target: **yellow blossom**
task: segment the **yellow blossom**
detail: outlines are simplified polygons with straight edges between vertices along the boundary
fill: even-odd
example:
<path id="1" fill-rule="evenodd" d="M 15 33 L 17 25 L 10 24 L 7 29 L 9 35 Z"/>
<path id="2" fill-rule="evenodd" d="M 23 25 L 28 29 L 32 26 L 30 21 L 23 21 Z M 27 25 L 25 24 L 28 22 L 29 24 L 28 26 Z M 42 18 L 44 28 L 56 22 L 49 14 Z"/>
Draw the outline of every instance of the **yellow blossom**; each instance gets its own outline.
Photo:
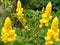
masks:
<path id="1" fill-rule="evenodd" d="M 50 20 L 52 19 L 51 13 L 52 9 L 52 5 L 51 2 L 49 2 L 46 7 L 45 13 L 47 14 L 47 19 Z"/>
<path id="2" fill-rule="evenodd" d="M 44 10 L 44 13 L 42 13 L 42 19 L 41 18 L 42 21 L 40 23 L 39 27 L 42 28 L 44 26 L 42 25 L 47 26 L 48 26 L 49 21 L 52 19 L 51 13 L 52 9 L 52 5 L 50 1 L 47 5 L 45 11 L 43 6 L 42 11 L 43 12 Z M 42 20 L 43 18 L 45 21 Z M 46 22 L 46 23 L 45 24 L 45 22 Z"/>
<path id="3" fill-rule="evenodd" d="M 51 2 L 49 2 L 46 7 L 45 11 L 46 12 L 42 14 L 42 18 L 49 20 L 51 20 L 52 16 L 51 15 L 52 6 Z"/>
<path id="4" fill-rule="evenodd" d="M 51 15 L 52 7 L 52 6 L 51 2 L 49 2 L 46 7 L 45 13 L 49 16 Z"/>
<path id="5" fill-rule="evenodd" d="M 12 31 L 12 29 L 11 25 L 12 27 L 11 22 L 8 16 L 7 19 L 6 18 L 4 26 L 7 30 L 8 26 L 10 30 L 11 29 Z"/>
<path id="6" fill-rule="evenodd" d="M 38 22 L 40 22 L 40 27 L 39 25 L 40 29 L 42 26 L 48 26 L 48 21 L 46 19 L 42 19 Z"/>
<path id="7" fill-rule="evenodd" d="M 40 23 L 39 28 L 42 28 L 44 26 L 41 24 Z"/>
<path id="8" fill-rule="evenodd" d="M 59 37 L 58 33 L 56 34 L 54 34 L 54 40 L 58 42 L 59 41 Z"/>
<path id="9" fill-rule="evenodd" d="M 21 2 L 18 0 L 17 5 L 17 9 L 16 9 L 18 21 L 19 20 L 23 17 L 24 13 L 23 15 L 23 9 L 21 5 Z"/>
<path id="10" fill-rule="evenodd" d="M 46 41 L 51 40 L 51 36 L 47 36 L 45 37 Z"/>
<path id="11" fill-rule="evenodd" d="M 51 29 L 48 29 L 47 36 L 45 37 L 46 43 L 47 44 L 51 44 L 49 43 L 54 44 L 52 43 L 53 41 L 59 41 L 59 35 L 58 24 L 59 24 L 58 17 L 55 17 L 53 20 L 51 27 Z M 52 42 L 48 42 L 51 41 L 52 41 Z"/>
<path id="12" fill-rule="evenodd" d="M 42 16 L 43 19 L 46 19 L 47 18 L 47 14 L 45 13 L 43 13 Z"/>
<path id="13" fill-rule="evenodd" d="M 51 39 L 50 41 L 46 41 L 45 44 L 48 45 L 52 45 L 53 43 L 53 41 Z"/>
<path id="14" fill-rule="evenodd" d="M 44 6 L 42 9 L 42 13 L 44 13 Z"/>
<path id="15" fill-rule="evenodd" d="M 4 27 L 3 26 L 1 34 L 2 36 L 1 37 L 3 42 L 5 43 L 14 41 L 15 40 L 17 35 L 15 34 L 15 30 L 12 29 L 11 21 L 9 17 L 8 16 L 5 20 Z"/>
<path id="16" fill-rule="evenodd" d="M 51 29 L 55 31 L 58 31 L 58 26 L 59 20 L 58 22 L 58 17 L 55 17 L 53 20 L 52 24 Z"/>
<path id="17" fill-rule="evenodd" d="M 28 29 L 28 25 L 27 25 L 23 27 L 26 29 Z"/>
<path id="18" fill-rule="evenodd" d="M 18 0 L 17 5 L 17 7 L 16 12 L 20 12 L 19 11 L 23 12 L 23 9 L 21 5 L 21 2 Z"/>

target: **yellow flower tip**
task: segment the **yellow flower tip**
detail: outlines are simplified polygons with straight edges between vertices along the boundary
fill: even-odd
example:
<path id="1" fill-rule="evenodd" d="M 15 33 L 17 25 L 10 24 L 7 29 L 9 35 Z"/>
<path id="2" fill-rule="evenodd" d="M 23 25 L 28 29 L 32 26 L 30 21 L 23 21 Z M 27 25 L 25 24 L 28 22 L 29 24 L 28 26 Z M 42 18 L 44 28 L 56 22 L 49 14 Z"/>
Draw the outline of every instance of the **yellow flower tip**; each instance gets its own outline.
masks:
<path id="1" fill-rule="evenodd" d="M 5 22 L 11 22 L 9 17 L 8 16 L 5 20 Z"/>
<path id="2" fill-rule="evenodd" d="M 42 25 L 39 25 L 39 28 L 42 28 Z"/>
<path id="3" fill-rule="evenodd" d="M 28 29 L 28 25 L 27 25 L 23 27 L 26 29 Z"/>
<path id="4" fill-rule="evenodd" d="M 44 13 L 44 6 L 42 9 L 42 13 Z"/>
<path id="5" fill-rule="evenodd" d="M 58 30 L 58 26 L 59 22 L 58 17 L 55 17 L 53 20 L 52 24 L 51 29 L 56 30 Z"/>
<path id="6" fill-rule="evenodd" d="M 7 24 L 12 22 L 11 21 L 9 17 L 8 16 L 5 20 L 6 25 Z"/>
<path id="7" fill-rule="evenodd" d="M 18 0 L 17 5 L 17 6 L 21 6 L 21 2 Z"/>
<path id="8" fill-rule="evenodd" d="M 7 28 L 12 29 L 11 21 L 9 17 L 8 17 L 5 19 L 4 28 Z"/>
<path id="9" fill-rule="evenodd" d="M 50 2 L 46 5 L 48 6 L 52 6 L 51 2 Z"/>
<path id="10" fill-rule="evenodd" d="M 58 22 L 58 17 L 55 17 L 53 20 L 53 22 L 56 22 L 54 23 Z"/>
<path id="11" fill-rule="evenodd" d="M 23 8 L 22 8 L 20 0 L 18 0 L 17 3 L 17 5 L 16 12 L 20 12 L 18 11 L 23 12 Z"/>
<path id="12" fill-rule="evenodd" d="M 18 3 L 20 3 L 20 0 L 18 0 Z"/>
<path id="13" fill-rule="evenodd" d="M 52 7 L 52 6 L 51 2 L 49 2 L 46 7 L 46 14 L 47 12 L 47 11 L 51 13 Z"/>
<path id="14" fill-rule="evenodd" d="M 48 18 L 49 17 L 50 17 L 52 9 L 52 5 L 51 2 L 49 2 L 46 7 L 45 12 Z"/>
<path id="15" fill-rule="evenodd" d="M 20 0 L 18 0 L 17 4 L 16 13 L 17 11 L 17 16 L 18 20 L 22 19 L 23 15 L 24 16 L 23 12 L 23 8 L 22 8 Z"/>

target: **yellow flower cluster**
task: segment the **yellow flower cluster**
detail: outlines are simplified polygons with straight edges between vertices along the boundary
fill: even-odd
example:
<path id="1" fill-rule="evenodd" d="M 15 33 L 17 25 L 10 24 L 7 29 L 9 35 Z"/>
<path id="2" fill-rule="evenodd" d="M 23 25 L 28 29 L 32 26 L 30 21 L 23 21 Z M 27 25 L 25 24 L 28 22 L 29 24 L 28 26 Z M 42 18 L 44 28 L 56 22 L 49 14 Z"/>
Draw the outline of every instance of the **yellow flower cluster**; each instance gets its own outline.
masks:
<path id="1" fill-rule="evenodd" d="M 44 26 L 48 26 L 49 19 L 50 21 L 52 18 L 51 14 L 52 6 L 51 2 L 49 2 L 46 7 L 45 12 L 44 10 L 44 6 L 42 10 L 44 13 L 42 13 L 42 19 L 39 21 L 40 23 L 39 27 L 42 28 Z"/>
<path id="2" fill-rule="evenodd" d="M 24 13 L 23 15 L 23 9 L 21 5 L 21 2 L 18 0 L 17 5 L 17 9 L 16 9 L 18 21 L 19 20 L 23 17 Z"/>
<path id="3" fill-rule="evenodd" d="M 59 34 L 58 25 L 59 21 L 58 23 L 58 18 L 56 16 L 53 20 L 51 28 L 52 29 L 48 29 L 48 32 L 46 38 L 45 36 L 46 43 L 44 44 L 48 45 L 52 45 L 53 43 L 53 41 L 59 41 Z"/>
<path id="4" fill-rule="evenodd" d="M 1 34 L 2 36 L 1 37 L 3 42 L 6 43 L 7 42 L 11 42 L 15 40 L 17 35 L 15 34 L 15 30 L 12 29 L 11 21 L 9 17 L 7 17 L 5 21 L 4 28 L 3 26 Z"/>

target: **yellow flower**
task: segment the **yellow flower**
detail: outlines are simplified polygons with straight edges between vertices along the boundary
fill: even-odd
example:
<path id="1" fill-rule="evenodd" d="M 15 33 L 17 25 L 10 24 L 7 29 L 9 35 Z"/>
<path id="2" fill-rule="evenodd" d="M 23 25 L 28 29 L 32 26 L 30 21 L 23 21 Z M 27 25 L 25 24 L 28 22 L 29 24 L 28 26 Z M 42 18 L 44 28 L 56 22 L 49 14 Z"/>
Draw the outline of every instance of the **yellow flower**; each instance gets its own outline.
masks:
<path id="1" fill-rule="evenodd" d="M 46 19 L 47 18 L 47 14 L 45 13 L 43 13 L 42 16 L 43 19 Z"/>
<path id="2" fill-rule="evenodd" d="M 5 21 L 4 27 L 7 29 L 7 28 L 13 30 L 12 29 L 11 25 L 12 27 L 10 19 L 8 16 Z M 10 28 L 8 28 L 8 27 L 9 27 Z"/>
<path id="3" fill-rule="evenodd" d="M 38 22 L 40 22 L 40 27 L 39 25 L 40 29 L 42 26 L 48 26 L 48 21 L 46 19 L 42 19 Z"/>
<path id="4" fill-rule="evenodd" d="M 23 16 L 24 15 L 20 12 L 16 14 L 18 15 L 17 16 L 18 20 L 20 20 Z"/>
<path id="5" fill-rule="evenodd" d="M 47 19 L 47 20 L 51 20 L 52 18 L 51 14 Z"/>
<path id="6" fill-rule="evenodd" d="M 42 14 L 42 18 L 44 18 L 48 20 L 51 20 L 52 18 L 51 14 L 52 6 L 51 2 L 49 2 L 46 7 L 45 13 Z"/>
<path id="7" fill-rule="evenodd" d="M 54 40 L 54 41 L 59 41 L 59 30 L 58 30 L 58 23 L 60 22 L 58 21 L 58 17 L 56 17 L 53 19 L 52 26 L 51 26 L 51 29 L 48 29 L 47 36 L 45 37 L 46 43 L 50 44 L 51 43 L 52 44 L 52 42 L 49 42 L 50 41 L 52 40 L 53 41 Z M 47 42 L 48 41 L 48 42 Z"/>
<path id="8" fill-rule="evenodd" d="M 48 32 L 46 38 L 45 36 L 46 44 L 49 44 L 47 45 L 52 44 L 53 44 L 53 38 L 54 32 L 52 30 L 48 29 Z"/>
<path id="9" fill-rule="evenodd" d="M 27 25 L 23 27 L 26 29 L 28 29 L 28 25 Z"/>
<path id="10" fill-rule="evenodd" d="M 54 36 L 54 40 L 58 42 L 59 41 L 59 37 L 58 33 L 56 34 L 55 32 Z"/>
<path id="11" fill-rule="evenodd" d="M 49 36 L 53 36 L 54 35 L 54 31 L 50 29 L 48 29 L 48 31 L 47 35 Z"/>
<path id="12" fill-rule="evenodd" d="M 57 31 L 58 29 L 58 23 L 59 25 L 58 17 L 55 17 L 53 20 L 52 24 L 51 29 Z"/>
<path id="13" fill-rule="evenodd" d="M 52 6 L 51 2 L 49 2 L 46 7 L 45 13 L 49 16 L 50 14 L 51 16 Z"/>
<path id="14" fill-rule="evenodd" d="M 44 6 L 42 9 L 42 13 L 43 11 L 45 12 L 43 13 L 42 14 L 42 18 L 41 20 L 43 21 L 40 21 L 41 24 L 38 26 L 41 28 L 44 26 L 42 25 L 47 26 L 48 26 L 48 23 L 52 18 L 51 14 L 52 6 L 51 2 L 49 2 L 46 7 L 45 11 L 44 11 Z M 42 19 L 46 20 L 44 22 Z M 45 24 L 45 22 L 46 22 L 46 23 Z"/>
<path id="15" fill-rule="evenodd" d="M 16 9 L 18 21 L 19 20 L 23 17 L 24 13 L 23 15 L 23 9 L 21 5 L 21 2 L 18 0 L 17 5 L 17 9 Z"/>
<path id="16" fill-rule="evenodd" d="M 45 39 L 46 41 L 51 40 L 51 36 L 46 36 Z"/>
<path id="17" fill-rule="evenodd" d="M 15 30 L 12 29 L 11 21 L 9 17 L 7 17 L 5 21 L 4 26 L 2 29 L 1 35 L 3 35 L 1 37 L 3 42 L 5 43 L 14 41 L 15 40 L 17 35 L 15 34 Z"/>
<path id="18" fill-rule="evenodd" d="M 44 26 L 41 24 L 40 23 L 39 28 L 42 28 Z"/>
<path id="19" fill-rule="evenodd" d="M 46 40 L 45 45 L 52 45 L 53 43 L 53 41 L 51 40 L 47 41 Z"/>
<path id="20" fill-rule="evenodd" d="M 44 13 L 44 6 L 42 9 L 42 13 Z"/>
<path id="21" fill-rule="evenodd" d="M 21 5 L 21 2 L 18 0 L 17 5 L 17 7 L 16 12 L 20 12 L 19 11 L 23 12 L 23 9 Z"/>

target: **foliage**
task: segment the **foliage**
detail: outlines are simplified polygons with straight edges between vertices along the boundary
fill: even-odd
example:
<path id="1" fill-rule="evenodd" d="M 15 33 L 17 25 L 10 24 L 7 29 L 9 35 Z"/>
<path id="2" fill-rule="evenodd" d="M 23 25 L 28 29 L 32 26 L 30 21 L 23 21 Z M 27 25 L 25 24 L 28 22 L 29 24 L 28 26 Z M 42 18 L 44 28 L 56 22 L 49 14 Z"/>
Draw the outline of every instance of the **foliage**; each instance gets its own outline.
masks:
<path id="1" fill-rule="evenodd" d="M 53 7 L 53 11 L 57 12 L 55 11 L 60 10 L 60 2 L 59 4 L 60 0 L 37 0 L 39 1 L 35 0 L 21 0 L 23 7 L 27 9 L 27 8 L 30 9 L 37 10 L 37 9 L 41 10 L 43 6 L 44 8 L 49 1 L 52 2 Z M 25 3 L 24 4 L 24 2 L 25 2 Z"/>
<path id="2" fill-rule="evenodd" d="M 13 28 L 16 31 L 17 37 L 16 40 L 10 43 L 3 43 L 0 38 L 0 43 L 1 45 L 45 45 L 45 42 L 46 40 L 45 40 L 45 37 L 47 35 L 47 32 L 49 28 L 51 28 L 51 24 L 54 17 L 56 17 L 57 15 L 58 19 L 59 19 L 59 22 L 60 22 L 60 3 L 59 2 L 60 2 L 60 0 L 39 0 L 37 1 L 37 0 L 21 0 L 21 3 L 22 3 L 23 9 L 24 11 L 23 14 L 25 15 L 23 16 L 24 20 L 22 20 L 22 22 L 18 20 L 16 17 L 16 13 L 13 13 L 13 8 L 15 4 L 14 4 L 14 0 L 12 0 L 10 1 L 10 0 L 6 0 L 5 2 L 4 0 L 0 0 L 0 9 L 1 11 L 0 11 L 0 30 L 2 30 L 1 28 L 3 27 L 4 21 L 6 17 L 8 17 L 9 16 L 12 19 L 12 25 L 13 25 Z M 39 28 L 39 25 L 40 24 L 39 21 L 42 17 L 41 16 L 42 16 L 42 13 L 41 13 L 42 7 L 46 7 L 47 3 L 50 1 L 52 2 L 52 5 L 53 5 L 52 14 L 51 15 L 52 15 L 52 17 L 53 17 L 52 20 L 49 21 L 49 24 L 48 27 Z M 53 45 L 60 45 L 60 41 L 59 42 L 54 42 L 54 44 Z M 59 23 L 59 29 L 60 29 L 60 23 Z M 0 37 L 1 37 L 1 31 L 0 31 Z M 59 38 L 60 38 L 60 35 L 59 35 Z M 13 19 L 15 19 L 14 21 Z M 24 3 L 24 2 L 26 2 Z M 16 18 L 16 19 L 15 18 Z M 59 31 L 60 32 L 60 31 Z M 60 34 L 60 33 L 59 34 Z"/>

